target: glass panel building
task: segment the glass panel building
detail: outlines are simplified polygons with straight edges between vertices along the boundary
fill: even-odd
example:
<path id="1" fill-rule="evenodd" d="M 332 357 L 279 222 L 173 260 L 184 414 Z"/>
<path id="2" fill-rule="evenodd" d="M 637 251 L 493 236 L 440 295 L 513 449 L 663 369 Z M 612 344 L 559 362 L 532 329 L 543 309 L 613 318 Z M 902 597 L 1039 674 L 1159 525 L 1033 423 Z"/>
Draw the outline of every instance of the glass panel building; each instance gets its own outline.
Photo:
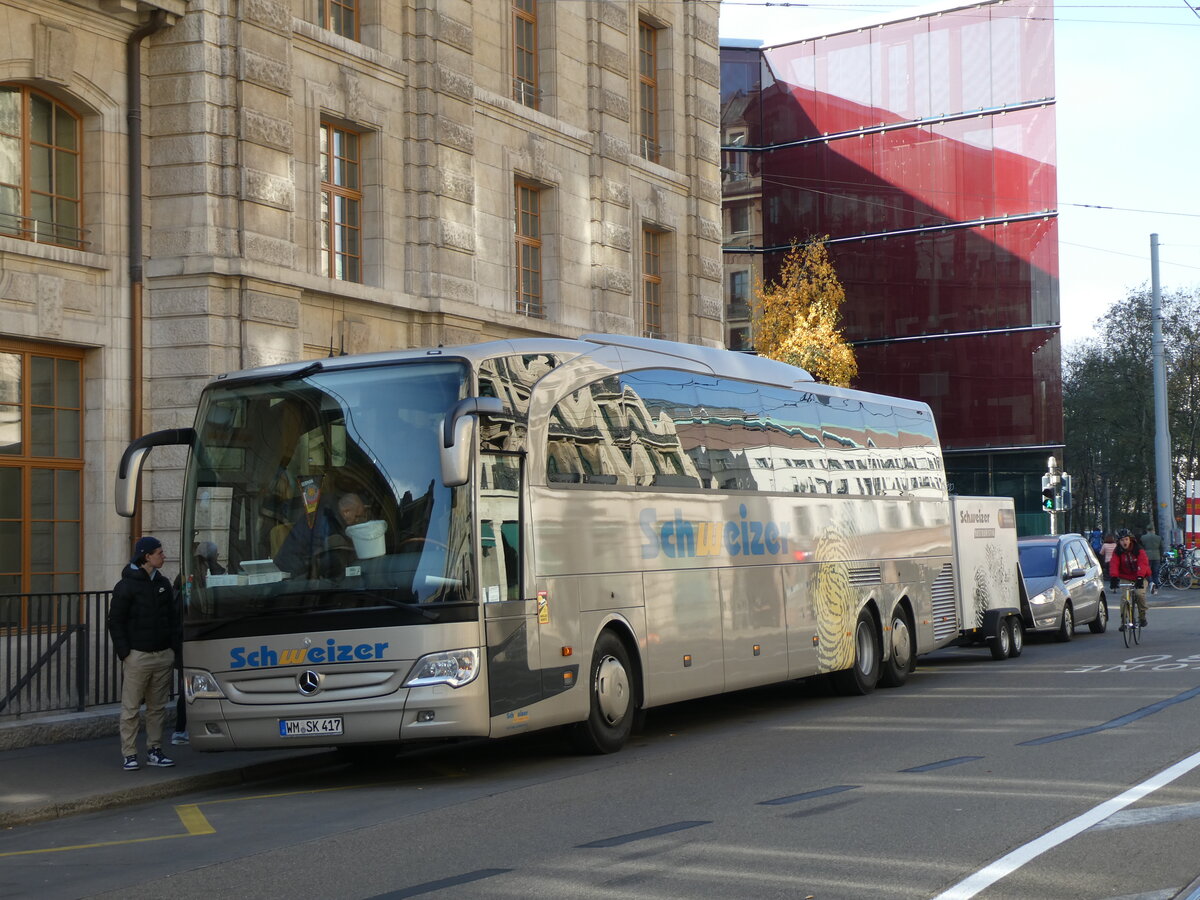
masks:
<path id="1" fill-rule="evenodd" d="M 848 298 L 842 309 L 845 336 L 854 346 L 860 371 L 853 387 L 924 400 L 937 415 L 952 491 L 1015 496 L 1023 533 L 1044 532 L 1047 523 L 1037 504 L 1047 455 L 1059 452 L 1063 440 L 1058 299 L 1053 24 L 1044 2 L 1019 1 L 962 6 L 774 47 L 722 46 L 722 120 L 726 290 L 739 281 L 738 272 L 772 279 L 791 244 L 823 236 Z M 730 346 L 753 344 L 752 329 L 744 300 L 726 298 Z"/>

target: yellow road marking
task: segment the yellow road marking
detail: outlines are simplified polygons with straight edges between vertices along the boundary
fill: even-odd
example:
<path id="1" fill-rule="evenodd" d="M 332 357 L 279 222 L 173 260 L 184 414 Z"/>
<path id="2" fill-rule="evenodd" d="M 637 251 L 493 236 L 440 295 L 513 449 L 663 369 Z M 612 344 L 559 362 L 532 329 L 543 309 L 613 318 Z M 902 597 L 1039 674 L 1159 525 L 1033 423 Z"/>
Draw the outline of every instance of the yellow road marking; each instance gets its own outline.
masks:
<path id="1" fill-rule="evenodd" d="M 151 837 L 139 838 L 60 847 L 4 852 L 0 854 L 0 858 L 16 856 L 69 851 L 146 842 L 186 837 L 191 836 L 187 834 L 171 834 Z"/>
<path id="2" fill-rule="evenodd" d="M 115 846 L 171 839 L 215 834 L 216 830 L 200 810 L 200 804 L 185 804 L 174 807 L 187 833 L 154 836 L 67 846 L 16 851 L 0 852 L 0 858 L 27 855 L 61 852 Z M 207 801 L 208 804 L 239 802 L 247 800 L 271 799 L 361 788 L 365 785 L 274 793 Z"/>
<path id="3" fill-rule="evenodd" d="M 194 836 L 208 834 L 214 834 L 215 830 L 200 810 L 198 804 L 188 804 L 176 806 L 176 811 L 188 834 Z"/>
<path id="4" fill-rule="evenodd" d="M 215 834 L 216 830 L 201 811 L 200 804 L 185 804 L 174 807 L 187 833 L 154 836 L 67 846 L 16 851 L 0 852 L 0 858 L 88 849 Z M 271 799 L 359 789 L 371 786 L 381 786 L 360 784 L 336 787 L 261 794 L 206 801 L 204 805 Z M 448 770 L 440 773 L 448 777 L 462 777 L 462 773 L 454 773 Z"/>

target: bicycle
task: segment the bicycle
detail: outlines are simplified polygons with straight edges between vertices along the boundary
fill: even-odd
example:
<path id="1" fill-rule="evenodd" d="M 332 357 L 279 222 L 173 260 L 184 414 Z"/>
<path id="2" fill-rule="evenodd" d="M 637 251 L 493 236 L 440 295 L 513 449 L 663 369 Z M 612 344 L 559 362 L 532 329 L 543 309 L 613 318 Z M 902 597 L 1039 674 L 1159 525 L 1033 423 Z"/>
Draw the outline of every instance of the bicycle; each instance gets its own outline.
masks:
<path id="1" fill-rule="evenodd" d="M 1160 569 L 1159 579 L 1160 583 L 1165 583 L 1175 588 L 1186 590 L 1191 588 L 1195 580 L 1195 576 L 1193 564 L 1184 553 L 1177 551 L 1164 560 Z"/>
<path id="2" fill-rule="evenodd" d="M 1124 593 L 1121 604 L 1121 625 L 1120 629 L 1126 647 L 1139 644 L 1142 630 L 1137 606 L 1132 595 L 1134 588 L 1129 586 Z"/>

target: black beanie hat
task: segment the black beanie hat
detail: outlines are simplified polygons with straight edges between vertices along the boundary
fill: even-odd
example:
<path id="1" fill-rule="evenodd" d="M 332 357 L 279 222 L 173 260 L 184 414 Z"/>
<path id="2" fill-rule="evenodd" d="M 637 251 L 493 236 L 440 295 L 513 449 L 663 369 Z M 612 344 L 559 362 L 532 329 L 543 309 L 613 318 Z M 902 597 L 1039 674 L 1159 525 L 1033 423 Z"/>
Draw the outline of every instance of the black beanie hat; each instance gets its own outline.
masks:
<path id="1" fill-rule="evenodd" d="M 156 538 L 152 536 L 142 536 L 136 543 L 133 556 L 131 562 L 139 565 L 146 555 L 152 553 L 162 547 L 162 543 Z"/>

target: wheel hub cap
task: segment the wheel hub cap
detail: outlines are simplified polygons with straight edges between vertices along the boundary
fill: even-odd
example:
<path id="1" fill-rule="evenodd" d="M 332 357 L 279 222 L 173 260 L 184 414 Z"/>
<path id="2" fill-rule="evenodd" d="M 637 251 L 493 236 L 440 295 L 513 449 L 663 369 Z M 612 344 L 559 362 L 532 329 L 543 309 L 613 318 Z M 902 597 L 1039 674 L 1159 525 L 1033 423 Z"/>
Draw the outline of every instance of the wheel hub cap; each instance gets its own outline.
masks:
<path id="1" fill-rule="evenodd" d="M 600 663 L 597 669 L 595 689 L 599 708 L 602 716 L 609 725 L 616 725 L 623 719 L 628 710 L 630 694 L 628 674 L 621 663 L 615 657 L 606 656 Z"/>

